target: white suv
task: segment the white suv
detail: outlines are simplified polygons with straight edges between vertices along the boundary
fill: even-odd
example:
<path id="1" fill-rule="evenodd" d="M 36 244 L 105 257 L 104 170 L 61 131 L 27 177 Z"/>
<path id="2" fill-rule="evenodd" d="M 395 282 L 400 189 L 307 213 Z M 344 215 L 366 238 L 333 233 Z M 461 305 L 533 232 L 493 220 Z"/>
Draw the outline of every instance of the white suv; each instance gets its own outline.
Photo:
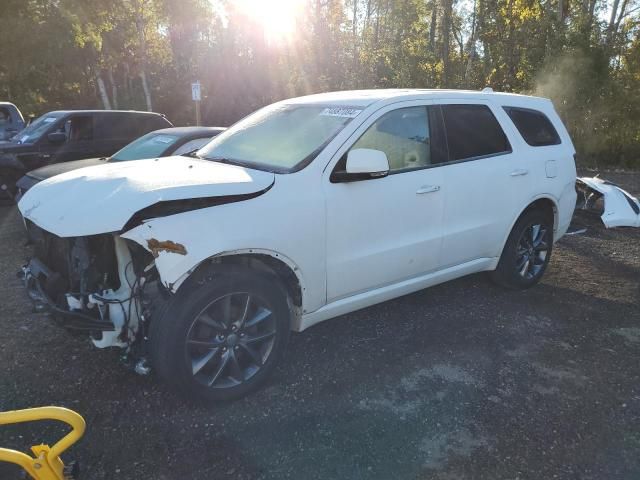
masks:
<path id="1" fill-rule="evenodd" d="M 97 347 L 121 346 L 127 350 L 141 373 L 150 364 L 161 377 L 188 392 L 212 400 L 238 398 L 263 383 L 282 354 L 290 331 L 302 331 L 318 322 L 474 272 L 489 271 L 498 283 L 513 288 L 528 288 L 539 281 L 550 259 L 553 243 L 566 232 L 576 203 L 574 147 L 550 100 L 488 91 L 374 90 L 320 94 L 283 101 L 259 110 L 222 133 L 196 154 L 198 158 L 154 159 L 84 168 L 43 181 L 27 193 L 18 206 L 37 237 L 35 257 L 23 268 L 30 297 L 49 307 L 66 327 L 89 331 Z"/>

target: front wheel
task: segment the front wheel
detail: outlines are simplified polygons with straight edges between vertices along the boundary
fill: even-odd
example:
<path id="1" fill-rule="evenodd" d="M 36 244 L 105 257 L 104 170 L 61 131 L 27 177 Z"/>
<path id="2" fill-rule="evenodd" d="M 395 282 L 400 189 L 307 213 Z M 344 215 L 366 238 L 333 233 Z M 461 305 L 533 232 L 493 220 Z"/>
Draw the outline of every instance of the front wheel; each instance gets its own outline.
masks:
<path id="1" fill-rule="evenodd" d="M 208 401 L 226 401 L 241 397 L 258 388 L 271 374 L 284 351 L 290 331 L 290 315 L 286 293 L 277 278 L 239 266 L 216 266 L 197 273 L 198 277 L 188 280 L 170 301 L 169 305 L 160 318 L 152 320 L 150 332 L 150 347 L 153 365 L 162 378 L 180 389 Z"/>
<path id="2" fill-rule="evenodd" d="M 508 288 L 519 289 L 528 288 L 538 283 L 545 272 L 551 256 L 553 244 L 553 219 L 540 210 L 531 210 L 520 217 L 513 228 L 508 238 L 497 267 L 491 274 L 492 279 L 497 283 Z"/>

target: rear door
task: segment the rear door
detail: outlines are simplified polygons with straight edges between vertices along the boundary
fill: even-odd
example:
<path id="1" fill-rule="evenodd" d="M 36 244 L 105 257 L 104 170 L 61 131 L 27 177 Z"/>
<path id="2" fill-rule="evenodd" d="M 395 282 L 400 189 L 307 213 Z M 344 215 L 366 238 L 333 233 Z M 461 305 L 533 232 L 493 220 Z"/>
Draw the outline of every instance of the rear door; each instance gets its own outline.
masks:
<path id="1" fill-rule="evenodd" d="M 482 258 L 491 258 L 499 255 L 506 234 L 530 190 L 530 179 L 526 165 L 513 150 L 511 139 L 513 131 L 506 132 L 498 120 L 505 124 L 505 112 L 484 101 L 451 101 L 439 102 L 449 150 L 449 161 L 443 168 L 445 205 L 443 228 L 443 244 L 441 268 L 445 268 Z"/>
<path id="2" fill-rule="evenodd" d="M 96 157 L 109 157 L 119 150 L 139 137 L 138 115 L 134 113 L 120 112 L 105 112 L 97 114 L 96 119 L 96 131 L 94 148 Z"/>

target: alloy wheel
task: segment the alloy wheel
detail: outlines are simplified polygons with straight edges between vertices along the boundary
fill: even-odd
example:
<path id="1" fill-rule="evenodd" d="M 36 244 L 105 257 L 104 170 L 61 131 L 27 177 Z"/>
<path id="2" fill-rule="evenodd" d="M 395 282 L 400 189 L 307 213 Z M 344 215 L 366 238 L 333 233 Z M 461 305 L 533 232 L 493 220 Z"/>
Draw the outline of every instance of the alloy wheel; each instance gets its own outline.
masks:
<path id="1" fill-rule="evenodd" d="M 516 249 L 516 269 L 520 276 L 528 280 L 532 279 L 539 275 L 543 269 L 548 255 L 550 241 L 549 236 L 550 230 L 544 225 L 535 223 L 528 226 L 523 232 Z"/>
<path id="2" fill-rule="evenodd" d="M 186 340 L 186 352 L 187 364 L 194 378 L 200 383 L 211 388 L 228 388 L 236 386 L 250 379 L 263 367 L 272 352 L 276 338 L 276 318 L 268 304 L 257 296 L 244 292 L 234 292 L 215 299 L 210 303 L 197 315 L 189 329 Z"/>

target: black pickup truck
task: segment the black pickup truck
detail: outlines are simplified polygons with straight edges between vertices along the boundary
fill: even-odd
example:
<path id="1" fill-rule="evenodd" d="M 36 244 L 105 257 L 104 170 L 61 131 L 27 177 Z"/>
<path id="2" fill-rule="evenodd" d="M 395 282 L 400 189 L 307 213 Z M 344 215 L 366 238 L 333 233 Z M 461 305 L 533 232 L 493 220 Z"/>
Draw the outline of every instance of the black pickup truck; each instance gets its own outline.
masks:
<path id="1" fill-rule="evenodd" d="M 26 125 L 22 114 L 18 108 L 14 104 L 7 102 L 0 102 L 0 141 L 8 140 L 22 130 Z"/>
<path id="2" fill-rule="evenodd" d="M 16 181 L 29 171 L 46 165 L 74 160 L 96 157 L 108 157 L 135 139 L 151 131 L 174 126 L 162 114 L 148 112 L 92 110 L 54 111 L 41 116 L 9 141 L 0 143 L 0 204 L 12 203 L 16 192 Z"/>

